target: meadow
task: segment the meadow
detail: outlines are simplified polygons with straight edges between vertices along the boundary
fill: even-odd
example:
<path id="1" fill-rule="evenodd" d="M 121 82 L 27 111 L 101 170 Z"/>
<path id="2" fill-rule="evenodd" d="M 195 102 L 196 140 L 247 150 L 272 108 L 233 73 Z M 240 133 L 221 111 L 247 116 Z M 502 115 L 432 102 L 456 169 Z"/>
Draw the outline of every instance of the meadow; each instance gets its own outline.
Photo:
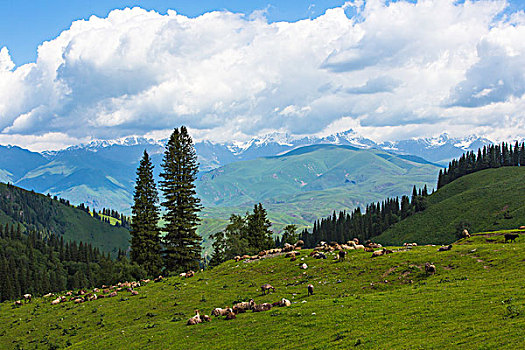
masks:
<path id="1" fill-rule="evenodd" d="M 423 349 L 446 348 L 471 349 L 516 349 L 525 347 L 525 235 L 505 244 L 503 234 L 510 231 L 481 232 L 455 243 L 451 251 L 437 252 L 438 246 L 420 246 L 409 249 L 393 247 L 394 253 L 374 258 L 362 251 L 349 251 L 345 261 L 336 261 L 330 253 L 325 261 L 309 257 L 310 250 L 303 250 L 294 263 L 283 256 L 244 262 L 229 261 L 215 268 L 199 272 L 192 278 L 170 277 L 159 283 L 151 282 L 137 289 L 140 295 L 134 296 L 124 290 L 114 297 L 78 304 L 69 302 L 51 306 L 50 299 L 34 298 L 32 302 L 16 307 L 11 300 L 0 304 L 0 348 L 11 349 L 160 349 L 346 349 L 355 347 L 365 349 Z M 255 299 L 256 303 L 279 301 L 283 297 L 293 301 L 290 307 L 275 307 L 267 312 L 238 314 L 235 320 L 214 319 L 210 322 L 187 327 L 186 322 L 196 309 L 211 315 L 212 308 L 230 306 L 235 302 Z M 267 295 L 261 294 L 260 285 L 271 283 L 277 290 Z M 437 271 L 434 275 L 425 273 L 424 265 L 427 261 L 435 264 Z M 307 297 L 307 286 L 314 284 L 315 294 Z M 309 265 L 306 270 L 300 269 L 297 263 Z"/>

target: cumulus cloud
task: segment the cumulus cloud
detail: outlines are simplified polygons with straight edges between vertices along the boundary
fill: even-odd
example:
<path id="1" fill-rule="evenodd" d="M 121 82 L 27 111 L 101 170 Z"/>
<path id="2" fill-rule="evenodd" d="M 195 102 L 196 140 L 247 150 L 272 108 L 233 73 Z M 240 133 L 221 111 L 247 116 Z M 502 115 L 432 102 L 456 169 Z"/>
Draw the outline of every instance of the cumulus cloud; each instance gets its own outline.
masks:
<path id="1" fill-rule="evenodd" d="M 63 135 L 67 141 L 95 138 L 109 139 L 130 135 L 163 135 L 174 127 L 185 123 L 198 136 L 222 141 L 231 137 L 242 138 L 270 130 L 285 130 L 293 134 L 312 134 L 351 124 L 379 140 L 403 137 L 408 132 L 425 134 L 446 131 L 498 130 L 501 136 L 523 119 L 525 83 L 525 15 L 521 12 L 505 14 L 506 1 L 459 2 L 451 0 L 389 1 L 348 1 L 344 6 L 327 10 L 321 17 L 292 22 L 267 23 L 263 12 L 247 15 L 221 11 L 190 18 L 171 11 L 164 15 L 139 8 L 112 11 L 108 17 L 77 21 L 57 37 L 40 45 L 36 62 L 15 68 L 6 47 L 0 50 L 0 140 L 25 140 L 36 135 Z"/>

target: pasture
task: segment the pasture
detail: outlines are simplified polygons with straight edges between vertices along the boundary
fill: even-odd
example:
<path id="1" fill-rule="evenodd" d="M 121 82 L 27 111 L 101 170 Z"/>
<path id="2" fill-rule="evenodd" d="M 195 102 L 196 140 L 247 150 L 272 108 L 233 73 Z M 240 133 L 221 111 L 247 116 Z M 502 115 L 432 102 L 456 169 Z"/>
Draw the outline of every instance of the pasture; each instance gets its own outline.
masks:
<path id="1" fill-rule="evenodd" d="M 282 256 L 244 262 L 229 261 L 215 268 L 199 272 L 193 278 L 171 277 L 157 283 L 151 282 L 136 289 L 140 293 L 134 296 L 123 290 L 117 296 L 78 304 L 70 302 L 52 305 L 48 299 L 34 297 L 31 303 L 16 306 L 10 301 L 0 304 L 0 349 L 278 349 L 423 349 L 446 348 L 469 349 L 515 349 L 525 347 L 525 234 L 512 243 L 504 243 L 503 234 L 511 231 L 500 231 L 490 233 L 479 233 L 455 243 L 450 251 L 437 252 L 438 246 L 420 246 L 409 249 L 393 247 L 394 253 L 374 258 L 363 250 L 350 250 L 343 262 L 334 260 L 334 255 L 328 254 L 326 260 L 309 257 L 310 250 L 302 250 L 295 262 Z M 186 322 L 196 309 L 209 316 L 214 307 L 231 307 L 233 303 L 253 299 L 258 303 L 279 301 L 283 297 L 293 302 L 290 307 L 275 307 L 268 311 L 240 313 L 234 321 L 213 317 L 213 322 L 187 326 Z M 259 287 L 267 282 L 275 287 L 275 292 L 263 295 Z M 437 266 L 435 275 L 426 274 L 424 266 L 427 261 Z M 307 284 L 314 285 L 314 295 L 307 296 Z M 309 267 L 305 270 L 298 267 L 304 262 Z"/>

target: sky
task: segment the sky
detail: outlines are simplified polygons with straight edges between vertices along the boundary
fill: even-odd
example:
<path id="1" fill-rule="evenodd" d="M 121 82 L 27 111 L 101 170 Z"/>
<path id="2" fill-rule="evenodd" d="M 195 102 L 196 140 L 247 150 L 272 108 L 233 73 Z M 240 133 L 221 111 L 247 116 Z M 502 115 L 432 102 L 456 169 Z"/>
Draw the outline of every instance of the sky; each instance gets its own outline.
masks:
<path id="1" fill-rule="evenodd" d="M 458 137 L 475 134 L 497 141 L 525 138 L 525 1 L 480 0 L 476 1 L 432 0 L 404 1 L 371 0 L 367 1 L 124 1 L 114 0 L 88 1 L 36 0 L 28 2 L 0 0 L 0 144 L 14 144 L 37 151 L 61 148 L 95 139 L 112 139 L 135 135 L 158 139 L 166 137 L 175 126 L 186 125 L 197 140 L 242 141 L 254 136 L 276 131 L 299 135 L 323 135 L 350 129 L 376 141 L 435 136 L 445 132 Z"/>

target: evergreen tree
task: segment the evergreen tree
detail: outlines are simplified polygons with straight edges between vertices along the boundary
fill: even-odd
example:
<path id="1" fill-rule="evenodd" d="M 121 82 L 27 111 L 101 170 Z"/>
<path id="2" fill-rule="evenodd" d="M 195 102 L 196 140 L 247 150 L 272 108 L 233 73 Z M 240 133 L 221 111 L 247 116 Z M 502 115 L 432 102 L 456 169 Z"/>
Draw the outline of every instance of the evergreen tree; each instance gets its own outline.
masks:
<path id="1" fill-rule="evenodd" d="M 131 261 L 136 263 L 143 267 L 149 276 L 158 276 L 161 270 L 162 266 L 160 238 L 160 233 L 158 228 L 159 214 L 159 209 L 157 205 L 158 199 L 158 195 L 153 176 L 153 166 L 148 154 L 145 150 L 139 166 L 137 170 L 137 176 L 134 195 L 134 203 L 132 207 L 131 242 Z"/>
<path id="2" fill-rule="evenodd" d="M 260 251 L 274 247 L 274 241 L 272 237 L 272 231 L 270 231 L 271 223 L 267 217 L 267 213 L 260 202 L 259 204 L 255 205 L 252 214 L 248 215 L 247 220 L 247 224 L 248 240 L 250 247 L 255 249 L 256 251 Z"/>
<path id="3" fill-rule="evenodd" d="M 159 183 L 165 199 L 162 204 L 166 210 L 164 218 L 166 222 L 163 255 L 166 271 L 184 271 L 197 268 L 199 263 L 201 251 L 201 237 L 197 235 L 196 231 L 199 220 L 197 214 L 200 210 L 200 200 L 196 197 L 195 182 L 198 169 L 197 158 L 192 140 L 187 131 L 186 127 L 182 126 L 179 131 L 177 127 L 171 135 L 166 147 L 162 164 L 163 172 L 159 175 L 164 179 Z"/>
<path id="4" fill-rule="evenodd" d="M 213 250 L 212 256 L 209 265 L 212 266 L 216 266 L 220 264 L 226 260 L 225 251 L 226 246 L 225 239 L 225 235 L 223 231 L 219 231 L 209 237 L 214 240 L 214 243 L 212 244 Z"/>
<path id="5" fill-rule="evenodd" d="M 279 246 L 284 246 L 284 243 L 294 244 L 298 241 L 298 237 L 296 233 L 297 227 L 295 224 L 288 224 L 290 225 L 285 226 L 282 238 L 279 242 Z"/>

